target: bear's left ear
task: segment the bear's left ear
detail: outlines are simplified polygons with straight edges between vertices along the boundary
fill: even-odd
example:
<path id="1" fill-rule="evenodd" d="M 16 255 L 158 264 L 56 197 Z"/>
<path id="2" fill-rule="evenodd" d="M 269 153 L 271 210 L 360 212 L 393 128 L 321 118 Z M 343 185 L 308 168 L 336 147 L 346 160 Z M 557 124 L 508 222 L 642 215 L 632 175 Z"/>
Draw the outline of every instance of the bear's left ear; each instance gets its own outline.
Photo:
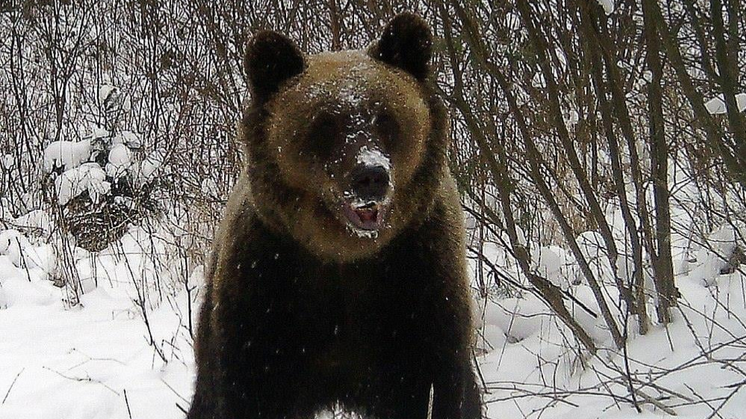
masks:
<path id="1" fill-rule="evenodd" d="M 306 65 L 302 53 L 292 40 L 281 34 L 273 31 L 262 31 L 254 35 L 247 45 L 244 60 L 244 66 L 247 73 L 252 94 L 255 100 L 266 101 L 273 94 L 277 92 L 281 83 L 303 72 Z"/>
<path id="2" fill-rule="evenodd" d="M 389 23 L 380 38 L 369 50 L 369 55 L 373 58 L 394 66 L 408 72 L 420 81 L 424 81 L 430 73 L 429 64 L 432 53 L 433 37 L 429 26 L 420 16 L 407 12 L 396 15 Z"/>

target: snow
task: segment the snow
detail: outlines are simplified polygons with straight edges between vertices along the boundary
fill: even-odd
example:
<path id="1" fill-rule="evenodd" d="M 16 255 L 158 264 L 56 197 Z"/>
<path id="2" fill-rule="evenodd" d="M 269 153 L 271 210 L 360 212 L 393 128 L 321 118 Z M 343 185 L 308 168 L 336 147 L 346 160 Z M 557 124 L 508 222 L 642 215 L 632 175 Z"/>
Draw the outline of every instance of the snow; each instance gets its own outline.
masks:
<path id="1" fill-rule="evenodd" d="M 110 148 L 108 158 L 108 162 L 106 166 L 106 174 L 115 179 L 125 175 L 131 164 L 131 153 L 129 148 L 123 144 L 116 144 Z"/>
<path id="2" fill-rule="evenodd" d="M 644 70 L 642 74 L 642 78 L 647 82 L 649 83 L 652 82 L 653 78 L 653 76 L 652 71 L 648 70 Z"/>
<path id="3" fill-rule="evenodd" d="M 191 384 L 190 365 L 175 361 L 165 366 L 158 366 L 144 338 L 143 323 L 131 309 L 129 299 L 119 292 L 95 292 L 85 297 L 86 308 L 78 311 L 64 310 L 59 302 L 59 290 L 47 290 L 55 294 L 58 303 L 50 304 L 46 301 L 5 309 L 0 317 L 0 330 L 4 331 L 4 338 L 0 343 L 0 350 L 4 355 L 0 360 L 0 386 L 4 395 L 10 389 L 4 404 L 0 408 L 0 417 L 37 419 L 59 418 L 86 419 L 129 418 L 128 408 L 136 418 L 178 418 L 183 416 L 176 406 L 188 404 L 173 391 L 187 395 Z M 177 320 L 163 311 L 157 332 L 166 335 L 168 326 Z M 188 360 L 193 355 L 184 353 L 184 359 Z M 26 324 L 34 327 L 15 327 Z"/>
<path id="4" fill-rule="evenodd" d="M 709 100 L 705 103 L 705 107 L 710 114 L 723 114 L 727 113 L 727 109 L 726 105 L 724 101 L 724 95 L 721 94 Z M 739 112 L 743 112 L 746 108 L 746 93 L 735 94 L 736 103 Z"/>
<path id="5" fill-rule="evenodd" d="M 600 232 L 592 231 L 587 231 L 580 234 L 576 240 L 581 252 L 587 261 L 593 273 L 602 275 L 601 280 L 609 279 L 611 270 L 603 237 Z M 578 269 L 576 280 L 585 283 L 586 279 Z M 607 277 L 602 276 L 607 273 Z"/>
<path id="6" fill-rule="evenodd" d="M 78 167 L 66 171 L 55 179 L 55 188 L 59 204 L 64 205 L 74 198 L 87 191 L 93 202 L 97 202 L 101 196 L 109 193 L 110 189 L 110 183 L 106 180 L 106 174 L 97 163 L 85 163 Z"/>
<path id="7" fill-rule="evenodd" d="M 746 277 L 742 272 L 723 273 L 724 259 L 733 252 L 737 243 L 743 244 L 746 227 L 741 221 L 722 224 L 707 235 L 712 249 L 699 248 L 690 269 L 677 271 L 676 283 L 681 295 L 679 308 L 673 311 L 674 321 L 665 328 L 656 323 L 646 336 L 637 335 L 634 318 L 630 319 L 630 340 L 627 351 L 631 371 L 636 380 L 642 411 L 639 415 L 631 404 L 618 398 L 630 399 L 624 379 L 624 354 L 614 346 L 604 321 L 566 300 L 566 305 L 575 319 L 588 333 L 601 350 L 598 357 L 579 356 L 578 345 L 569 332 L 535 295 L 520 291 L 516 297 L 489 298 L 479 301 L 476 316 L 480 331 L 477 345 L 484 353 L 479 359 L 479 368 L 489 389 L 486 398 L 489 418 L 518 418 L 550 417 L 575 419 L 652 418 L 670 417 L 659 408 L 644 400 L 645 396 L 676 413 L 677 417 L 692 419 L 711 416 L 712 411 L 702 399 L 717 400 L 716 407 L 728 397 L 717 417 L 728 419 L 740 419 L 746 408 L 746 395 L 738 390 L 738 383 L 742 383 L 743 341 L 746 337 L 746 292 L 743 287 Z M 591 289 L 584 283 L 566 283 L 579 269 L 568 251 L 556 245 L 531 248 L 533 269 L 564 289 L 595 313 L 600 313 Z M 602 282 L 602 290 L 610 301 L 614 315 L 619 318 L 619 299 L 614 287 L 606 285 L 612 278 L 603 240 L 596 231 L 586 231 L 577 237 L 581 250 Z M 508 275 L 517 269 L 499 246 L 488 243 L 483 250 L 486 256 Z M 683 258 L 682 242 L 689 239 L 673 236 L 674 259 Z M 620 254 L 620 276 L 629 280 L 624 268 L 628 255 Z M 619 220 L 618 209 L 609 208 L 609 219 Z M 621 224 L 612 221 L 612 229 L 616 237 Z M 648 309 L 651 316 L 656 316 L 651 299 Z M 673 217 L 681 217 L 683 213 L 674 208 Z M 623 243 L 617 242 L 618 249 L 623 250 Z"/>
<path id="8" fill-rule="evenodd" d="M 119 89 L 117 87 L 110 85 L 102 85 L 99 89 L 98 96 L 99 102 L 107 112 L 108 111 L 114 110 L 117 105 L 121 104 L 121 97 Z"/>
<path id="9" fill-rule="evenodd" d="M 24 262 L 23 257 L 22 250 L 26 248 L 30 245 L 29 240 L 17 230 L 10 229 L 0 232 L 0 255 L 4 255 L 12 264 L 18 267 L 22 267 Z"/>
<path id="10" fill-rule="evenodd" d="M 350 412 L 345 410 L 339 406 L 333 406 L 332 408 L 326 409 L 316 413 L 314 419 L 365 419 L 363 416 L 354 412 Z"/>
<path id="11" fill-rule="evenodd" d="M 511 11 L 510 11 L 505 14 L 504 20 L 506 23 L 506 28 L 512 31 L 518 31 L 521 26 L 521 22 L 520 15 Z"/>
<path id="12" fill-rule="evenodd" d="M 84 162 L 88 161 L 91 155 L 91 144 L 90 140 L 84 140 L 76 142 L 60 140 L 61 141 L 55 141 L 46 147 L 43 154 L 44 158 L 44 170 L 49 173 L 55 168 L 61 168 L 64 170 L 76 168 Z"/>
<path id="13" fill-rule="evenodd" d="M 358 164 L 362 164 L 369 167 L 382 167 L 388 171 L 391 167 L 390 159 L 385 155 L 377 148 L 370 148 L 365 146 L 360 149 L 356 160 Z"/>
<path id="14" fill-rule="evenodd" d="M 152 152 L 140 163 L 136 178 L 139 185 L 146 183 L 154 179 L 157 174 L 159 169 L 163 163 L 164 159 L 164 154 L 161 150 Z"/>
<path id="15" fill-rule="evenodd" d="M 541 329 L 543 324 L 550 321 L 549 310 L 537 297 L 529 294 L 522 298 L 506 298 L 494 304 L 488 304 L 482 313 L 485 326 L 494 326 L 496 330 L 502 331 L 503 336 L 507 336 L 508 342 L 513 343 L 519 342 L 535 334 Z M 494 346 L 502 340 L 500 337 L 498 342 L 489 342 Z"/>
<path id="16" fill-rule="evenodd" d="M 111 135 L 110 131 L 102 127 L 98 126 L 96 126 L 91 133 L 90 136 L 92 139 L 96 139 L 109 138 Z"/>
<path id="17" fill-rule="evenodd" d="M 141 137 L 137 134 L 133 132 L 129 131 L 123 131 L 116 135 L 113 140 L 113 143 L 121 143 L 125 145 L 131 149 L 138 149 L 142 147 L 142 141 Z"/>
<path id="18" fill-rule="evenodd" d="M 14 165 L 15 160 L 13 156 L 9 154 L 5 154 L 0 161 L 0 166 L 1 166 L 6 169 L 11 169 Z"/>
<path id="19" fill-rule="evenodd" d="M 75 253 L 75 262 L 87 291 L 78 307 L 69 308 L 64 305 L 65 293 L 49 281 L 38 265 L 22 268 L 11 262 L 7 255 L 0 254 L 0 351 L 0 400 L 0 418 L 48 419 L 53 418 L 87 419 L 106 418 L 183 418 L 182 408 L 188 406 L 194 374 L 191 338 L 185 327 L 188 301 L 195 305 L 197 300 L 187 300 L 186 292 L 173 292 L 159 301 L 152 289 L 148 304 L 154 339 L 168 362 L 162 360 L 148 343 L 141 311 L 132 303 L 143 291 L 142 285 L 149 275 L 156 275 L 168 285 L 169 271 L 158 267 L 156 256 L 168 251 L 164 239 L 148 245 L 151 234 L 135 228 L 119 244 L 127 257 L 118 257 L 115 249 L 106 250 L 95 256 L 79 249 Z M 47 245 L 25 245 L 24 256 L 28 261 L 33 253 L 44 254 L 52 249 Z M 0 237 L 20 237 L 18 232 L 4 231 Z M 198 274 L 193 274 L 189 281 L 201 281 Z"/>
<path id="20" fill-rule="evenodd" d="M 615 9 L 614 0 L 597 0 L 600 6 L 601 5 L 602 6 L 606 14 L 607 15 L 612 14 Z"/>
<path id="21" fill-rule="evenodd" d="M 220 192 L 217 183 L 214 179 L 210 178 L 205 178 L 201 183 L 200 189 L 202 193 L 208 196 L 215 197 L 220 197 Z"/>
<path id="22" fill-rule="evenodd" d="M 26 230 L 35 230 L 41 232 L 44 236 L 50 233 L 50 219 L 46 212 L 39 210 L 34 210 L 13 220 L 12 224 Z"/>
<path id="23" fill-rule="evenodd" d="M 102 85 L 99 89 L 98 98 L 100 103 L 104 103 L 108 99 L 109 99 L 112 94 L 112 93 L 116 93 L 117 89 L 116 87 L 109 85 Z"/>
<path id="24" fill-rule="evenodd" d="M 131 154 L 129 149 L 126 145 L 122 144 L 115 144 L 110 150 L 108 158 L 108 162 L 113 165 L 118 166 L 129 166 L 131 158 Z"/>
<path id="25" fill-rule="evenodd" d="M 538 273 L 558 287 L 564 290 L 568 289 L 570 285 L 570 280 L 573 276 L 574 258 L 567 252 L 559 246 L 547 246 L 536 249 L 532 249 L 532 267 Z"/>
<path id="26" fill-rule="evenodd" d="M 347 231 L 355 235 L 359 238 L 374 240 L 378 238 L 379 232 L 376 230 L 365 230 L 357 228 L 348 223 L 346 226 Z M 363 202 L 362 200 L 358 202 Z"/>
<path id="27" fill-rule="evenodd" d="M 578 113 L 574 108 L 567 113 L 565 120 L 565 123 L 568 128 L 577 125 L 579 121 L 579 115 Z"/>
<path id="28" fill-rule="evenodd" d="M 534 75 L 531 83 L 533 87 L 538 88 L 546 88 L 546 82 L 544 77 L 542 73 L 538 72 L 534 74 Z"/>
<path id="29" fill-rule="evenodd" d="M 702 248 L 698 250 L 696 259 L 701 264 L 689 273 L 690 278 L 702 280 L 703 285 L 709 286 L 713 285 L 719 274 L 728 264 L 728 259 L 732 254 L 739 242 L 744 242 L 746 235 L 746 226 L 744 223 L 734 222 L 736 223 L 723 225 L 711 233 L 708 238 L 711 248 Z"/>
<path id="30" fill-rule="evenodd" d="M 487 397 L 490 418 L 525 418 L 527 412 L 543 411 L 546 417 L 581 419 L 602 418 L 659 418 L 668 416 L 648 403 L 643 403 L 643 415 L 636 414 L 631 404 L 617 401 L 603 395 L 607 388 L 621 397 L 629 397 L 622 378 L 623 362 L 621 354 L 607 349 L 599 358 L 583 361 L 574 354 L 574 343 L 565 341 L 563 329 L 531 298 L 525 301 L 518 300 L 505 307 L 504 318 L 497 324 L 506 324 L 511 312 L 520 310 L 512 324 L 500 330 L 510 330 L 509 337 L 520 333 L 520 339 L 505 340 L 492 330 L 485 337 L 496 336 L 491 349 L 480 361 L 481 372 L 492 389 Z M 689 403 L 686 400 L 698 400 L 700 396 L 710 398 L 727 396 L 732 390 L 724 386 L 743 381 L 743 375 L 735 368 L 726 368 L 729 359 L 742 359 L 744 349 L 738 344 L 726 345 L 735 338 L 742 340 L 746 329 L 735 316 L 744 316 L 743 295 L 739 283 L 746 278 L 733 275 L 716 279 L 719 295 L 707 291 L 699 280 L 687 276 L 679 277 L 678 284 L 683 296 L 681 312 L 675 312 L 675 321 L 667 329 L 657 326 L 646 336 L 632 338 L 628 350 L 631 368 L 637 378 L 652 384 L 639 390 L 671 407 L 679 417 L 690 419 L 708 417 L 710 412 L 705 404 Z M 723 407 L 720 418 L 740 419 L 746 408 L 746 395 L 736 393 Z M 717 307 L 728 300 L 740 302 L 729 304 L 730 313 Z M 713 351 L 708 360 L 702 353 Z M 579 367 L 586 362 L 586 368 Z"/>

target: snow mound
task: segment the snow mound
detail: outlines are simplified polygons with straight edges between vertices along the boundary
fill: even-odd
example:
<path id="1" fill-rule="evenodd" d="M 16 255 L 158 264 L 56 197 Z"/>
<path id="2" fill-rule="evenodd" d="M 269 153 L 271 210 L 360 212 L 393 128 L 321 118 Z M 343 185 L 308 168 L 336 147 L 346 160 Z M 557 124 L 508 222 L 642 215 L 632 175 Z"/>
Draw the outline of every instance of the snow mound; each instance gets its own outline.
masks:
<path id="1" fill-rule="evenodd" d="M 0 160 L 0 164 L 3 168 L 8 169 L 10 169 L 14 167 L 15 161 L 14 157 L 10 154 L 5 154 Z"/>
<path id="2" fill-rule="evenodd" d="M 55 252 L 50 244 L 42 244 L 38 246 L 32 244 L 27 237 L 17 230 L 10 229 L 0 232 L 0 255 L 4 256 L 6 260 L 16 267 L 22 269 L 41 269 L 40 276 L 45 277 L 47 273 L 52 272 L 56 266 Z M 3 277 L 2 272 L 0 272 L 0 277 Z"/>
<path id="3" fill-rule="evenodd" d="M 601 5 L 602 6 L 606 14 L 607 15 L 612 14 L 615 9 L 614 1 L 612 0 L 597 0 L 600 6 Z"/>
<path id="4" fill-rule="evenodd" d="M 42 306 L 51 305 L 59 302 L 60 296 L 59 290 L 55 288 L 50 282 L 34 277 L 31 280 L 23 273 L 5 279 L 2 283 L 2 293 L 0 296 L 0 308 L 4 308 L 22 306 Z M 4 269 L 0 261 L 0 270 Z"/>
<path id="5" fill-rule="evenodd" d="M 16 305 L 48 305 L 60 301 L 58 289 L 53 287 L 48 280 L 50 275 L 56 268 L 56 260 L 54 251 L 51 245 L 45 244 L 35 247 L 20 231 L 10 230 L 0 231 L 0 310 Z"/>
<path id="6" fill-rule="evenodd" d="M 16 230 L 11 229 L 0 232 L 0 255 L 5 255 L 12 264 L 18 267 L 22 267 L 24 263 L 23 258 L 23 250 L 30 246 L 30 242 L 23 234 Z"/>
<path id="7" fill-rule="evenodd" d="M 102 127 L 98 126 L 96 126 L 93 130 L 90 136 L 93 139 L 103 139 L 111 137 L 111 133 L 106 129 Z"/>
<path id="8" fill-rule="evenodd" d="M 58 198 L 58 204 L 64 205 L 74 198 L 87 191 L 92 201 L 97 203 L 100 196 L 110 193 L 110 184 L 106 179 L 106 174 L 97 163 L 85 163 L 79 167 L 66 171 L 55 180 L 55 187 Z"/>
<path id="9" fill-rule="evenodd" d="M 132 149 L 138 149 L 142 147 L 142 141 L 139 135 L 133 132 L 129 131 L 122 131 L 121 133 L 116 135 L 112 140 L 114 144 L 119 143 L 123 144 Z"/>
<path id="10" fill-rule="evenodd" d="M 164 161 L 164 153 L 157 150 L 152 152 L 140 163 L 136 178 L 138 185 L 141 185 L 149 182 L 154 179 L 158 172 Z"/>
<path id="11" fill-rule="evenodd" d="M 120 92 L 118 88 L 114 86 L 110 85 L 102 85 L 99 89 L 98 95 L 99 103 L 103 105 L 104 109 L 108 111 L 113 109 L 121 98 Z"/>
<path id="12" fill-rule="evenodd" d="M 26 214 L 18 217 L 13 220 L 14 225 L 24 230 L 34 230 L 45 235 L 48 235 L 52 228 L 52 224 L 48 214 L 44 211 L 40 210 L 33 210 Z"/>
<path id="13" fill-rule="evenodd" d="M 719 275 L 723 274 L 729 264 L 728 260 L 733 254 L 739 243 L 744 243 L 746 236 L 746 226 L 744 223 L 737 222 L 724 225 L 713 231 L 709 236 L 707 240 L 709 246 L 701 249 L 697 252 L 697 267 L 689 273 L 689 277 L 701 281 L 704 285 L 709 286 L 714 285 Z"/>
<path id="14" fill-rule="evenodd" d="M 503 337 L 499 334 L 500 330 L 510 343 L 520 342 L 536 334 L 549 319 L 549 308 L 534 295 L 530 294 L 522 298 L 506 298 L 497 303 L 490 303 L 485 306 L 483 315 L 485 327 L 492 326 L 490 333 L 496 337 L 498 342 L 490 342 L 494 347 Z"/>
<path id="15" fill-rule="evenodd" d="M 721 94 L 716 97 L 709 100 L 705 103 L 705 107 L 710 114 L 723 114 L 727 113 L 727 109 L 726 105 L 724 101 L 724 95 Z M 746 108 L 746 93 L 741 93 L 736 95 L 735 96 L 737 107 L 739 112 L 743 112 Z"/>
<path id="16" fill-rule="evenodd" d="M 106 174 L 112 178 L 117 179 L 125 175 L 132 163 L 131 160 L 131 153 L 129 148 L 123 144 L 116 144 L 109 150 L 108 161 L 106 168 Z"/>
<path id="17" fill-rule="evenodd" d="M 575 272 L 570 269 L 574 260 L 565 250 L 557 246 L 547 246 L 536 249 L 532 249 L 532 268 L 540 275 L 548 280 L 556 286 L 564 290 L 568 289 Z"/>
<path id="18" fill-rule="evenodd" d="M 48 173 L 57 168 L 61 168 L 67 170 L 75 168 L 88 161 L 91 155 L 91 144 L 90 140 L 83 140 L 79 142 L 67 141 L 56 141 L 47 146 L 43 152 L 44 162 L 44 170 Z"/>

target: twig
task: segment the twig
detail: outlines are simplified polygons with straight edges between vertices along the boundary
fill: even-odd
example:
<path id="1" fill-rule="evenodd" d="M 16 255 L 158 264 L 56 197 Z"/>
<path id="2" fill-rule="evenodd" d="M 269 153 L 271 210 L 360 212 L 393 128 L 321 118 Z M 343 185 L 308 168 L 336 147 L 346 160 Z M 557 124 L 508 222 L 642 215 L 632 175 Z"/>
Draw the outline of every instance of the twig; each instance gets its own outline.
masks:
<path id="1" fill-rule="evenodd" d="M 180 411 L 186 415 L 188 414 L 188 410 L 180 405 L 179 403 L 175 403 L 176 406 Z"/>
<path id="2" fill-rule="evenodd" d="M 625 379 L 625 383 L 628 387 L 633 404 L 638 414 L 642 412 L 637 400 L 636 395 L 638 392 L 634 387 L 633 379 L 629 362 L 628 343 L 628 322 L 630 315 L 630 306 L 626 304 L 626 312 L 623 321 L 623 331 L 624 329 L 623 338 L 624 343 L 622 349 L 623 354 L 624 372 L 622 375 Z"/>
<path id="3" fill-rule="evenodd" d="M 472 355 L 475 367 L 476 367 L 477 373 L 480 379 L 482 386 L 486 393 L 490 394 L 489 393 L 487 389 L 487 384 L 480 367 L 478 362 L 476 354 L 473 348 L 472 349 Z"/>
<path id="4" fill-rule="evenodd" d="M 691 391 L 693 395 L 697 397 L 700 401 L 708 406 L 713 412 L 714 413 L 707 418 L 710 419 L 715 415 L 721 418 L 721 419 L 725 419 L 719 414 L 719 408 L 715 408 L 710 402 L 700 395 L 689 385 L 685 383 L 683 383 L 684 386 Z"/>
<path id="5" fill-rule="evenodd" d="M 746 386 L 746 380 L 740 382 L 727 385 L 724 386 L 724 388 L 734 388 L 739 387 Z"/>
<path id="6" fill-rule="evenodd" d="M 162 378 L 161 377 L 161 382 L 169 389 L 179 398 L 183 401 L 189 404 L 189 400 L 188 400 L 181 395 L 170 385 Z"/>
<path id="7" fill-rule="evenodd" d="M 677 416 L 677 413 L 672 409 L 666 406 L 662 403 L 654 398 L 648 395 L 642 391 L 638 389 L 634 389 L 635 393 L 647 402 L 651 404 L 660 409 L 669 415 L 673 416 Z"/>
<path id="8" fill-rule="evenodd" d="M 93 379 L 89 376 L 83 377 L 76 377 L 68 376 L 58 371 L 52 369 L 48 367 L 44 366 L 42 368 L 54 373 L 66 379 L 79 382 L 85 382 L 99 384 L 101 385 L 119 397 L 120 393 L 110 387 L 101 381 L 99 380 Z"/>
<path id="9" fill-rule="evenodd" d="M 432 419 L 433 410 L 434 398 L 434 386 L 435 385 L 431 384 L 429 393 L 428 404 L 427 419 Z"/>
<path id="10" fill-rule="evenodd" d="M 726 397 L 725 397 L 720 405 L 715 409 L 713 411 L 706 419 L 711 419 L 716 415 L 720 417 L 719 412 L 727 403 L 742 387 L 738 387 L 734 388 L 732 392 Z"/>
<path id="11" fill-rule="evenodd" d="M 9 395 L 17 380 L 21 374 L 25 370 L 25 366 L 17 373 L 6 393 L 3 399 L 1 404 L 5 403 Z"/>
<path id="12" fill-rule="evenodd" d="M 126 389 L 123 389 L 124 398 L 127 409 L 129 419 L 132 419 L 132 414 L 130 406 L 127 395 Z"/>

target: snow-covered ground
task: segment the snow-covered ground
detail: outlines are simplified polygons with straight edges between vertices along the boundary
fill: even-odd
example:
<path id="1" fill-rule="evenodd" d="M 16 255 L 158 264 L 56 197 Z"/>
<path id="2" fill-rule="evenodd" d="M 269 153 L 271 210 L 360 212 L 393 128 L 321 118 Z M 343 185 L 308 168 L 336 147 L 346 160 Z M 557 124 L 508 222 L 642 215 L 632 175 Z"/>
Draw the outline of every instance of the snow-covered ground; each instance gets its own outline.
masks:
<path id="1" fill-rule="evenodd" d="M 69 308 L 62 302 L 69 298 L 64 289 L 56 287 L 48 277 L 51 270 L 51 247 L 25 244 L 21 254 L 36 255 L 36 259 L 14 257 L 18 252 L 0 252 L 0 419 L 179 418 L 185 416 L 180 409 L 188 408 L 194 374 L 194 362 L 187 316 L 188 308 L 186 291 L 178 288 L 157 290 L 148 288 L 142 279 L 150 275 L 168 276 L 170 271 L 165 267 L 160 270 L 152 263 L 153 247 L 162 252 L 157 243 L 145 248 L 141 245 L 144 231 L 132 229 L 119 243 L 122 252 L 106 250 L 94 256 L 78 248 L 75 255 L 82 285 L 85 291 L 76 307 Z M 149 333 L 140 306 L 134 301 L 142 301 L 148 309 Z M 151 332 L 156 345 L 149 345 Z M 192 295 L 192 309 L 198 303 Z M 114 253 L 125 253 L 127 257 L 119 257 Z M 4 242 L 0 233 L 0 251 Z"/>
<path id="2" fill-rule="evenodd" d="M 184 417 L 176 405 L 189 406 L 186 400 L 191 392 L 193 361 L 189 345 L 180 345 L 179 357 L 165 365 L 147 343 L 145 327 L 128 296 L 120 289 L 99 288 L 84 296 L 81 308 L 66 310 L 59 301 L 60 293 L 49 283 L 37 285 L 26 292 L 50 296 L 45 302 L 18 303 L 0 313 L 0 384 L 3 402 L 0 406 L 0 417 L 4 419 L 27 418 L 49 419 L 56 418 L 102 419 L 109 418 L 177 418 Z M 153 326 L 157 334 L 168 335 L 178 327 L 178 318 L 168 309 L 158 309 L 153 314 Z"/>
<path id="3" fill-rule="evenodd" d="M 116 246 L 94 255 L 78 249 L 74 254 L 84 293 L 78 306 L 70 308 L 63 302 L 70 297 L 49 279 L 56 265 L 52 247 L 9 230 L 0 233 L 0 419 L 182 418 L 189 402 L 195 374 L 188 316 L 200 304 L 198 291 L 188 296 L 180 282 L 171 282 L 175 270 L 153 261 L 154 254 L 165 259 L 168 244 L 155 242 L 143 247 L 145 231 L 134 227 Z M 681 310 L 675 310 L 675 321 L 667 329 L 657 326 L 646 336 L 630 336 L 627 367 L 623 354 L 613 350 L 601 323 L 579 310 L 575 316 L 602 348 L 598 357 L 588 357 L 540 301 L 529 294 L 514 298 L 479 301 L 481 317 L 479 367 L 487 388 L 486 399 L 490 418 L 659 418 L 675 412 L 680 418 L 707 418 L 716 409 L 718 418 L 741 419 L 746 411 L 746 390 L 741 390 L 746 376 L 746 279 L 741 273 L 721 274 L 709 266 L 708 254 L 701 254 L 698 262 L 682 269 L 676 280 L 681 292 Z M 549 278 L 566 270 L 567 257 L 557 246 L 542 249 L 542 268 Z M 564 283 L 580 301 L 590 301 L 590 293 L 585 285 Z M 628 368 L 634 380 L 635 397 L 643 412 L 637 415 L 623 372 Z M 191 286 L 202 283 L 198 268 L 190 277 Z M 161 288 L 156 290 L 147 279 L 160 278 Z M 147 308 L 148 330 L 138 300 Z M 499 259 L 498 246 L 485 249 Z"/>
<path id="4" fill-rule="evenodd" d="M 624 355 L 617 351 L 603 350 L 597 358 L 583 359 L 578 353 L 577 344 L 563 336 L 555 318 L 547 314 L 545 309 L 530 310 L 528 315 L 513 315 L 518 304 L 512 299 L 493 305 L 485 335 L 494 348 L 480 360 L 480 367 L 488 386 L 489 418 L 532 418 L 545 417 L 575 419 L 660 418 L 674 413 L 680 418 L 699 419 L 713 417 L 728 419 L 746 418 L 746 392 L 743 388 L 746 363 L 746 303 L 744 289 L 746 277 L 737 273 L 719 276 L 709 288 L 697 275 L 681 275 L 676 280 L 682 296 L 680 302 L 681 310 L 675 310 L 675 320 L 668 328 L 656 327 L 645 336 L 632 336 L 627 351 L 631 375 L 634 379 L 637 400 L 643 412 L 637 415 L 623 373 L 626 369 Z M 519 336 L 520 341 L 512 343 L 504 337 L 501 324 L 508 323 L 508 336 Z M 519 329 L 517 333 L 510 332 L 511 328 Z M 530 305 L 541 307 L 538 301 Z M 717 409 L 719 414 L 710 416 Z"/>

